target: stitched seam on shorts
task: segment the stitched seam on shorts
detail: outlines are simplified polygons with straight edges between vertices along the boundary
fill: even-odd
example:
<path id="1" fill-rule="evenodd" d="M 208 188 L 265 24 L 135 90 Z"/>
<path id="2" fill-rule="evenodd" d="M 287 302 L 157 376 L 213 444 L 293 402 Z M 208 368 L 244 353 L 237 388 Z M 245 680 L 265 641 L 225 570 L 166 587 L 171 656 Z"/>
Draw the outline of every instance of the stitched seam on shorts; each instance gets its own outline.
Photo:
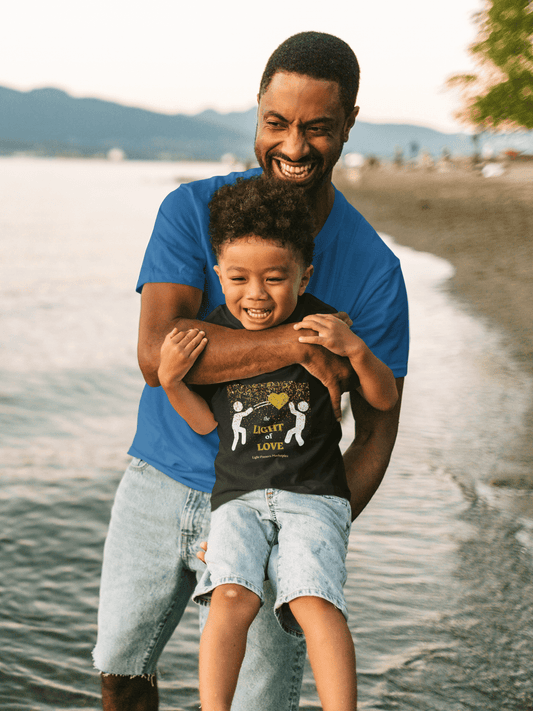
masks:
<path id="1" fill-rule="evenodd" d="M 284 595 L 276 600 L 275 611 L 281 608 L 282 604 L 287 604 L 291 601 L 299 597 L 305 596 L 318 597 L 329 602 L 342 612 L 345 617 L 347 616 L 347 607 L 344 600 L 332 596 L 319 590 L 310 588 L 308 589 L 304 589 L 293 591 L 290 593 Z"/>
<path id="2" fill-rule="evenodd" d="M 192 573 L 194 572 L 187 563 L 191 540 L 197 540 L 199 533 L 196 529 L 195 524 L 197 520 L 196 515 L 200 505 L 204 500 L 203 492 L 196 491 L 191 489 L 188 493 L 185 503 L 180 513 L 180 528 L 179 535 L 177 539 L 177 547 L 178 559 L 181 559 L 184 566 Z M 167 608 L 151 639 L 143 659 L 143 669 L 153 661 L 154 651 L 157 647 L 169 619 L 172 615 L 177 603 L 175 595 L 172 602 Z"/>
<path id="3" fill-rule="evenodd" d="M 157 627 L 148 647 L 143 659 L 143 668 L 149 665 L 152 660 L 154 651 L 155 650 L 164 630 L 174 608 L 176 604 L 175 598 L 174 596 L 174 601 L 167 609 L 161 621 Z"/>
<path id="4" fill-rule="evenodd" d="M 264 594 L 262 589 L 259 589 L 254 585 L 245 579 L 237 576 L 227 576 L 211 584 L 208 589 L 199 591 L 194 598 L 194 602 L 204 605 L 210 605 L 210 599 L 205 597 L 207 595 L 213 592 L 215 588 L 223 584 L 237 584 L 242 586 L 258 595 L 263 606 L 264 602 Z"/>

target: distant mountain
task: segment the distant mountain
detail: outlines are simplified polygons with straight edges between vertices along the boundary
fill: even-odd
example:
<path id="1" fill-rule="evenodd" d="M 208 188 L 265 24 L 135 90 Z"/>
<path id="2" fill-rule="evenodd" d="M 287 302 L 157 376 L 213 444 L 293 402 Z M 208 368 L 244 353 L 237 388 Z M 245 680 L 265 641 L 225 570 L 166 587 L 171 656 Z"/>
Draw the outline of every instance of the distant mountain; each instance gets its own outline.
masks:
<path id="1" fill-rule="evenodd" d="M 20 143 L 27 147 L 32 145 L 42 152 L 65 152 L 87 154 L 107 151 L 115 146 L 123 149 L 129 157 L 144 158 L 171 157 L 181 159 L 217 159 L 229 152 L 245 157 L 251 152 L 250 139 L 246 133 L 181 114 L 172 116 L 91 98 L 73 98 L 61 90 L 50 88 L 22 92 L 0 87 L 0 151 L 7 153 L 11 144 L 20 151 Z"/>
<path id="2" fill-rule="evenodd" d="M 213 110 L 204 111 L 194 116 L 164 114 L 92 98 L 75 98 L 58 89 L 46 88 L 22 92 L 0 86 L 0 155 L 23 151 L 47 155 L 85 155 L 106 154 L 111 148 L 121 148 L 129 158 L 153 159 L 162 158 L 184 160 L 218 160 L 228 152 L 244 162 L 253 159 L 253 143 L 256 121 L 256 107 L 247 111 L 221 114 Z M 407 158 L 424 149 L 437 157 L 445 148 L 452 154 L 468 155 L 474 151 L 471 136 L 463 133 L 445 134 L 426 127 L 401 124 L 372 124 L 358 121 L 344 151 L 391 158 L 398 147 Z M 495 136 L 482 135 L 479 146 L 490 145 L 497 151 L 507 148 L 533 153 L 533 131 Z"/>

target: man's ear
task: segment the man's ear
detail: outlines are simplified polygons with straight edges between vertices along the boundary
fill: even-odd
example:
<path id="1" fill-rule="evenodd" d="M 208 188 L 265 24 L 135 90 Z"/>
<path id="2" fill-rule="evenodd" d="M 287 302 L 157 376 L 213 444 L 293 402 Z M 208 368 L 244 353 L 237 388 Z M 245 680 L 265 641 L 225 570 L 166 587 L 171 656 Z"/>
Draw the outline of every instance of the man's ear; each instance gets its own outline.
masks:
<path id="1" fill-rule="evenodd" d="M 343 131 L 343 142 L 345 143 L 348 141 L 350 132 L 356 121 L 359 111 L 359 107 L 355 106 L 351 113 L 347 117 L 344 124 Z"/>
<path id="2" fill-rule="evenodd" d="M 219 267 L 216 263 L 213 267 L 213 268 L 217 275 L 219 279 L 221 285 L 222 291 L 225 295 L 224 288 L 221 276 L 221 272 Z"/>
<path id="3" fill-rule="evenodd" d="M 304 293 L 312 275 L 314 270 L 313 265 L 310 265 L 304 272 L 302 276 L 298 292 L 299 297 Z"/>

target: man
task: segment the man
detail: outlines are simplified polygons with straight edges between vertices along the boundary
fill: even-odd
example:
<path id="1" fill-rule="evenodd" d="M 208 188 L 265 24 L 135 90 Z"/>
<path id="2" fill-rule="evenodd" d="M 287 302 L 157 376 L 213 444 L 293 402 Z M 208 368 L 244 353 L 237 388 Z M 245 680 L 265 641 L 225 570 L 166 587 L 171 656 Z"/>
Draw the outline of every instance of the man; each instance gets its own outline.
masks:
<path id="1" fill-rule="evenodd" d="M 216 435 L 197 436 L 174 411 L 157 379 L 161 343 L 174 326 L 181 330 L 194 326 L 224 300 L 213 266 L 215 262 L 207 235 L 209 198 L 218 187 L 239 177 L 235 174 L 181 186 L 163 201 L 146 254 L 137 288 L 142 294 L 138 360 L 147 384 L 141 400 L 137 432 L 130 453 L 134 458 L 118 489 L 105 550 L 95 664 L 102 673 L 103 709 L 158 709 L 155 673 L 158 658 L 180 619 L 202 566 L 195 555 L 209 528 L 209 493 L 214 482 L 213 460 L 218 446 Z M 295 182 L 307 193 L 315 221 L 315 272 L 308 291 L 351 316 L 354 330 L 395 374 L 400 395 L 406 370 L 408 341 L 406 296 L 399 263 L 368 224 L 332 186 L 331 175 L 359 111 L 355 105 L 360 70 L 352 50 L 342 41 L 327 34 L 308 32 L 289 38 L 270 57 L 260 84 L 255 153 L 264 175 Z M 189 373 L 189 382 L 204 383 L 251 377 L 299 362 L 328 387 L 336 413 L 340 416 L 340 393 L 349 388 L 349 363 L 320 348 L 300 343 L 291 323 L 260 332 L 230 331 L 214 324 L 202 324 L 210 343 Z M 305 650 L 300 643 L 277 627 L 270 605 L 266 603 L 250 629 L 246 656 L 232 708 L 237 710 L 280 711 L 297 709 Z M 353 389 L 351 399 L 357 434 L 344 456 L 354 518 L 362 511 L 379 485 L 387 467 L 397 432 L 399 405 L 387 414 L 371 409 Z M 276 561 L 273 555 L 268 568 L 272 586 L 276 583 Z M 246 175 L 262 173 L 257 168 Z"/>

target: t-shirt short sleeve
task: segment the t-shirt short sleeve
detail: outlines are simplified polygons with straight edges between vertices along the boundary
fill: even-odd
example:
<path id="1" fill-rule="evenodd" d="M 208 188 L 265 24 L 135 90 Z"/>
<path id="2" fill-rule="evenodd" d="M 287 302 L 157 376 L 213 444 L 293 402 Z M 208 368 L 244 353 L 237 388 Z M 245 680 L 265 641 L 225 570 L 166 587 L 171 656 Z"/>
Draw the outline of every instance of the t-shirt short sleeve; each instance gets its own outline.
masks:
<path id="1" fill-rule="evenodd" d="M 140 293 L 145 283 L 176 283 L 203 289 L 205 281 L 205 247 L 201 244 L 200 236 L 208 218 L 207 208 L 194 200 L 188 185 L 182 185 L 166 197 L 159 209 L 153 231 L 143 261 L 136 289 Z"/>
<path id="2" fill-rule="evenodd" d="M 390 367 L 396 377 L 404 377 L 407 373 L 407 364 L 409 345 L 409 332 L 407 296 L 403 277 L 399 262 L 373 284 L 373 291 L 367 295 L 367 299 L 363 302 L 354 322 L 353 330 L 363 339 L 375 354 Z"/>

